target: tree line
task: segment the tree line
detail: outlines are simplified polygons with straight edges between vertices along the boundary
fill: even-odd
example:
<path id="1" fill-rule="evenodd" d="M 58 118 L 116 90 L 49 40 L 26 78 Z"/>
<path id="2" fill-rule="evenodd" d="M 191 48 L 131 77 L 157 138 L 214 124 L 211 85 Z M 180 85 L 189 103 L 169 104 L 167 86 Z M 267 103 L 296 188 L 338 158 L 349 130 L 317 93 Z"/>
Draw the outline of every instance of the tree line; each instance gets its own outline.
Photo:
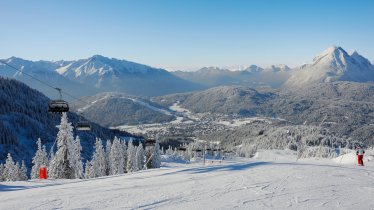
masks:
<path id="1" fill-rule="evenodd" d="M 65 112 L 61 118 L 61 122 L 58 128 L 59 130 L 56 139 L 57 149 L 54 153 L 54 145 L 48 155 L 45 145 L 42 145 L 40 137 L 37 141 L 37 150 L 32 160 L 31 179 L 37 179 L 40 175 L 40 167 L 45 166 L 47 169 L 49 178 L 58 179 L 73 179 L 92 178 L 110 175 L 116 175 L 125 173 L 129 173 L 150 168 L 159 168 L 161 164 L 161 151 L 157 140 L 154 146 L 144 148 L 141 143 L 137 146 L 133 144 L 133 140 L 131 137 L 128 143 L 116 137 L 112 140 L 107 140 L 105 148 L 101 139 L 97 138 L 95 143 L 94 150 L 91 160 L 87 160 L 84 165 L 81 155 L 82 149 L 79 136 L 73 137 L 73 127 L 69 121 Z M 5 164 L 0 164 L 0 181 L 10 181 L 27 180 L 27 169 L 23 161 L 21 166 L 13 161 L 9 153 Z"/>

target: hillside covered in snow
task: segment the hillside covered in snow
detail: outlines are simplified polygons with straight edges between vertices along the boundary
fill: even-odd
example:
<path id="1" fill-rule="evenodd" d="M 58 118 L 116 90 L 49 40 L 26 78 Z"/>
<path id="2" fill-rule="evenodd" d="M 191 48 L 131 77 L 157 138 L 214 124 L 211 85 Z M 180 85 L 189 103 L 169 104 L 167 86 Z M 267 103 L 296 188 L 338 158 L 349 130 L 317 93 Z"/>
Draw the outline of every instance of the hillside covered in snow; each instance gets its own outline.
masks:
<path id="1" fill-rule="evenodd" d="M 272 151 L 259 151 L 254 159 L 243 159 L 237 158 L 227 159 L 222 162 L 214 161 L 208 161 L 205 167 L 200 160 L 189 164 L 166 161 L 160 169 L 155 169 L 128 174 L 91 179 L 79 180 L 36 180 L 0 183 L 0 209 L 54 209 L 58 208 L 69 209 L 370 209 L 374 207 L 374 187 L 373 182 L 374 172 L 373 157 L 364 167 L 356 166 L 354 156 L 347 154 L 336 160 L 320 159 L 297 159 L 294 153 L 287 151 L 270 150 Z"/>

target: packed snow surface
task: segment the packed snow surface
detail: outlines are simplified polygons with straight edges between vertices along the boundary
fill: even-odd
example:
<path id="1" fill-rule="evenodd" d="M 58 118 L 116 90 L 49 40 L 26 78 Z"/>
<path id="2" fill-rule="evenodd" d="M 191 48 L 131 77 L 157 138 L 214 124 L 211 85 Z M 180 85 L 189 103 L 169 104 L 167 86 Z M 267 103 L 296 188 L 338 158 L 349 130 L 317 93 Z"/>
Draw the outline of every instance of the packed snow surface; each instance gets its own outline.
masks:
<path id="1" fill-rule="evenodd" d="M 162 168 L 142 171 L 136 173 L 85 180 L 49 180 L 41 181 L 37 180 L 17 182 L 1 182 L 0 187 L 0 209 L 144 209 L 374 209 L 374 162 L 370 161 L 363 167 L 350 163 L 341 164 L 328 159 L 322 159 L 296 160 L 295 154 L 290 151 L 258 151 L 255 159 L 227 158 L 220 163 L 219 161 L 207 161 L 206 167 L 200 162 L 186 164 L 167 161 Z"/>

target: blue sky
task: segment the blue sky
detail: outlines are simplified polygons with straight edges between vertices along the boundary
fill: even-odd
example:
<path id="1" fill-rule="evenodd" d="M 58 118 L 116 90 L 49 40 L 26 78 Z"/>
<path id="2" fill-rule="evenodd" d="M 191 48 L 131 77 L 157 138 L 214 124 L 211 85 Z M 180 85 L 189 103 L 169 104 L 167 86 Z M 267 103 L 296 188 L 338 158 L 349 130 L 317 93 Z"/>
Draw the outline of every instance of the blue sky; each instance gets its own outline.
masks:
<path id="1" fill-rule="evenodd" d="M 153 66 L 171 69 L 185 69 L 206 66 L 226 66 L 256 64 L 262 66 L 282 63 L 292 66 L 310 62 L 315 55 L 332 45 L 341 46 L 348 51 L 356 50 L 370 60 L 374 61 L 374 1 L 368 0 L 221 0 L 137 0 L 130 1 L 122 0 L 66 0 L 60 1 L 38 0 L 33 1 L 27 0 L 0 0 L 0 58 L 15 56 L 33 60 L 51 60 L 87 58 L 95 54 L 129 60 Z"/>

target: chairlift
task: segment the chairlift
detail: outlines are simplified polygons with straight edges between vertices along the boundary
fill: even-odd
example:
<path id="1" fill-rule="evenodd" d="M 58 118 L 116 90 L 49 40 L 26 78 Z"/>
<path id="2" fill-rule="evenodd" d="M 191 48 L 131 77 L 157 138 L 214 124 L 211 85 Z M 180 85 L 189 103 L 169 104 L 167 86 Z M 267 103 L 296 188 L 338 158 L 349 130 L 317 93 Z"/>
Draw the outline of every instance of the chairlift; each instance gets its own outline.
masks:
<path id="1" fill-rule="evenodd" d="M 186 151 L 187 149 L 183 147 L 178 148 L 179 151 Z"/>
<path id="2" fill-rule="evenodd" d="M 198 152 L 202 152 L 202 150 L 200 149 L 193 149 L 192 151 Z"/>
<path id="3" fill-rule="evenodd" d="M 91 131 L 91 126 L 89 122 L 87 121 L 81 121 L 77 123 L 76 126 L 76 130 L 79 131 Z"/>
<path id="4" fill-rule="evenodd" d="M 64 112 L 68 112 L 69 110 L 69 106 L 67 102 L 63 100 L 51 100 L 50 102 L 49 100 L 48 108 L 48 112 L 53 113 L 58 113 L 60 114 Z"/>
<path id="5" fill-rule="evenodd" d="M 61 99 L 55 100 L 50 100 L 48 106 L 48 112 L 53 113 L 58 113 L 60 114 L 64 112 L 68 112 L 69 110 L 69 106 L 67 102 L 63 100 L 62 99 L 61 89 L 59 88 L 55 88 L 58 92 L 59 90 L 60 98 Z"/>

